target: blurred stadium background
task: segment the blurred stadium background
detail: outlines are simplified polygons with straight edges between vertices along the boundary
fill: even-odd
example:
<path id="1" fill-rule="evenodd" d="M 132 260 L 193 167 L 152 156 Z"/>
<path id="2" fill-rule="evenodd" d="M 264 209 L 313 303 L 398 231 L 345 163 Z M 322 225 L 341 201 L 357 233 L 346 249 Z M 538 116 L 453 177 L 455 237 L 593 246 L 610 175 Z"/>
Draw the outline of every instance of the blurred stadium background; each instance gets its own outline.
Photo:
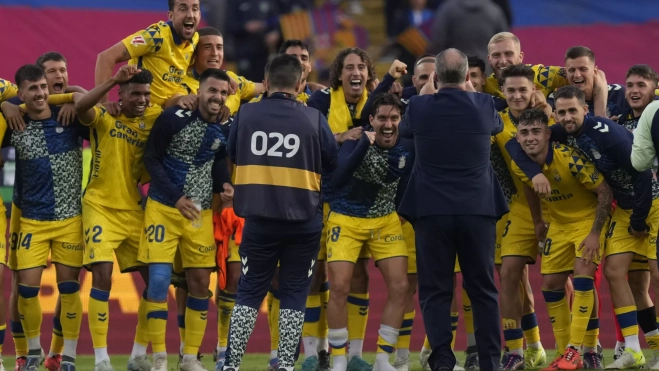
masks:
<path id="1" fill-rule="evenodd" d="M 283 38 L 303 38 L 310 42 L 314 64 L 313 80 L 327 84 L 327 69 L 336 51 L 344 47 L 357 46 L 366 49 L 377 64 L 378 77 L 382 78 L 393 58 L 413 58 L 431 48 L 433 36 L 430 26 L 437 7 L 450 0 L 421 1 L 393 0 L 202 0 L 204 25 L 214 25 L 225 34 L 225 67 L 256 81 L 261 81 L 266 57 L 273 54 Z M 608 83 L 624 84 L 626 70 L 635 63 L 647 63 L 659 70 L 659 52 L 655 45 L 659 37 L 659 0 L 498 0 L 499 4 L 507 10 L 512 30 L 521 39 L 525 63 L 562 66 L 565 49 L 575 45 L 586 45 L 596 52 L 598 67 L 606 72 Z M 33 63 L 41 53 L 53 50 L 60 52 L 68 58 L 69 84 L 91 88 L 94 83 L 94 68 L 97 54 L 132 33 L 167 17 L 167 2 L 162 0 L 0 0 L 0 48 L 1 52 L 0 77 L 12 80 L 18 67 L 26 63 Z M 130 353 L 136 321 L 138 299 L 143 287 L 137 276 L 115 274 L 111 302 L 111 329 L 108 341 L 112 353 Z M 371 266 L 371 305 L 365 351 L 375 351 L 379 318 L 387 290 L 375 267 Z M 41 293 L 45 317 L 43 328 L 44 345 L 49 339 L 56 297 L 54 268 L 50 267 L 45 271 Z M 603 303 L 601 310 L 601 342 L 606 349 L 614 346 L 615 340 L 608 286 L 603 281 L 601 291 Z M 545 346 L 551 349 L 553 342 L 551 328 L 540 292 L 538 268 L 531 267 L 532 286 L 536 295 L 536 308 Z M 15 167 L 13 149 L 7 149 L 3 151 L 5 165 L 1 175 L 0 192 L 9 213 Z M 266 352 L 270 350 L 266 315 L 261 313 L 248 352 Z M 264 32 L 248 35 L 235 31 L 250 19 L 264 21 L 277 38 Z M 216 340 L 216 312 L 211 310 L 202 353 L 211 353 Z M 410 4 L 420 4 L 427 9 L 424 21 L 416 27 L 406 27 Z M 171 296 L 168 347 L 174 350 L 178 345 L 174 300 Z M 422 320 L 418 308 L 413 334 L 412 349 L 420 349 L 424 334 Z M 93 354 L 86 320 L 83 320 L 79 354 Z M 457 351 L 465 348 L 464 328 L 461 317 L 458 332 Z M 83 272 L 83 302 L 91 287 L 90 276 Z M 5 297 L 9 296 L 10 273 L 5 271 Z M 7 337 L 4 353 L 11 354 L 14 346 Z"/>

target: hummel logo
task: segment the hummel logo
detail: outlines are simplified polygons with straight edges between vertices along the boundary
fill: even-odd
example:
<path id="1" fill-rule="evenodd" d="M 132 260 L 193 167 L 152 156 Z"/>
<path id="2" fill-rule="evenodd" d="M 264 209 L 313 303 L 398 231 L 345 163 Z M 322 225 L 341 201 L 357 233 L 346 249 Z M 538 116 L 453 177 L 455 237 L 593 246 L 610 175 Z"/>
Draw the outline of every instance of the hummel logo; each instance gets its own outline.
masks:
<path id="1" fill-rule="evenodd" d="M 473 309 L 472 308 L 471 306 L 463 305 L 463 311 L 468 312 L 469 312 Z"/>
<path id="2" fill-rule="evenodd" d="M 205 321 L 206 319 L 207 321 L 207 312 L 203 312 L 201 313 L 200 314 L 200 319 Z"/>
<path id="3" fill-rule="evenodd" d="M 359 314 L 362 316 L 366 316 L 368 313 L 368 307 L 359 307 Z"/>
<path id="4" fill-rule="evenodd" d="M 549 319 L 551 323 L 554 323 L 555 321 L 555 317 L 551 317 L 550 315 Z"/>
<path id="5" fill-rule="evenodd" d="M 587 306 L 580 306 L 579 308 L 579 312 L 582 313 L 586 313 L 589 307 Z"/>
<path id="6" fill-rule="evenodd" d="M 67 312 L 66 315 L 67 319 L 75 319 L 77 314 L 75 313 L 71 313 Z"/>
<path id="7" fill-rule="evenodd" d="M 596 126 L 593 128 L 603 133 L 605 133 L 609 131 L 608 125 L 604 124 L 604 125 L 600 122 L 598 122 Z"/>
<path id="8" fill-rule="evenodd" d="M 107 313 L 97 313 L 98 315 L 98 321 L 103 322 L 107 321 Z"/>
<path id="9" fill-rule="evenodd" d="M 184 114 L 189 117 L 190 117 L 192 112 L 190 111 L 179 109 L 175 114 L 179 117 L 184 118 Z"/>

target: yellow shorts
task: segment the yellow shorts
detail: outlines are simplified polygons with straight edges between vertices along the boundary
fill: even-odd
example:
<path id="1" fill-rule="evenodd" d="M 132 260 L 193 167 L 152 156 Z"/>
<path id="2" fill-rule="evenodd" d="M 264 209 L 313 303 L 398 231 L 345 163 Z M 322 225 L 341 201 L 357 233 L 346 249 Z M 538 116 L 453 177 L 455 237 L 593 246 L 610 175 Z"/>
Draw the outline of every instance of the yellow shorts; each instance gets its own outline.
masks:
<path id="1" fill-rule="evenodd" d="M 407 257 L 407 248 L 403 239 L 402 227 L 398 216 L 395 212 L 383 217 L 375 218 L 366 218 L 352 217 L 333 212 L 329 216 L 327 223 L 328 233 L 326 241 L 328 262 L 340 261 L 357 262 L 364 248 L 372 255 L 376 262 L 383 259 L 395 257 Z"/>
<path id="2" fill-rule="evenodd" d="M 614 210 L 608 230 L 606 234 L 606 243 L 605 252 L 607 256 L 624 253 L 631 253 L 635 254 L 634 260 L 656 259 L 656 243 L 657 231 L 659 227 L 659 199 L 653 200 L 651 209 L 646 221 L 650 228 L 648 237 L 640 238 L 635 237 L 628 232 L 629 225 L 629 219 L 633 210 L 626 210 L 618 207 Z"/>
<path id="3" fill-rule="evenodd" d="M 535 233 L 535 227 L 530 215 L 528 217 L 516 214 L 509 213 L 507 219 L 503 224 L 500 253 L 501 258 L 509 256 L 516 257 L 527 257 L 530 265 L 534 263 L 538 254 L 538 242 Z M 503 217 L 499 222 L 502 223 Z M 496 228 L 499 229 L 499 224 Z"/>
<path id="4" fill-rule="evenodd" d="M 408 274 L 417 274 L 416 259 L 415 234 L 413 227 L 410 222 L 405 222 L 402 226 L 403 236 L 405 244 L 407 249 L 408 263 Z M 460 268 L 458 267 L 456 259 L 456 267 Z"/>
<path id="5" fill-rule="evenodd" d="M 494 260 L 496 265 L 501 265 L 501 246 L 502 236 L 505 229 L 508 224 L 508 218 L 509 212 L 500 218 L 496 225 L 495 253 Z"/>
<path id="6" fill-rule="evenodd" d="M 202 220 L 202 227 L 194 228 L 191 221 L 182 216 L 176 208 L 171 208 L 149 198 L 145 210 L 144 227 L 140 244 L 138 260 L 144 263 L 174 263 L 176 251 L 180 249 L 182 268 L 216 268 L 216 247 L 213 232 L 212 210 L 202 210 L 201 214 Z"/>
<path id="7" fill-rule="evenodd" d="M 580 258 L 582 254 L 578 249 L 583 240 L 589 235 L 593 224 L 593 220 L 585 220 L 577 223 L 565 224 L 551 223 L 542 253 L 541 266 L 541 274 L 553 274 L 570 272 L 574 272 L 575 259 Z M 599 258 L 595 257 L 593 262 L 599 264 L 603 253 L 605 240 L 605 232 L 606 228 L 604 228 L 600 236 L 600 241 Z"/>
<path id="8" fill-rule="evenodd" d="M 75 268 L 82 267 L 84 251 L 81 215 L 59 221 L 38 221 L 21 217 L 15 246 L 16 250 L 16 270 L 22 270 L 47 266 L 49 254 L 52 262 Z"/>
<path id="9" fill-rule="evenodd" d="M 18 236 L 20 228 L 20 220 L 22 216 L 22 211 L 12 203 L 10 219 L 9 231 L 10 237 L 10 246 L 7 259 L 7 265 L 9 269 L 13 270 L 17 270 L 17 260 L 16 253 L 18 240 Z"/>
<path id="10" fill-rule="evenodd" d="M 646 272 L 650 270 L 649 267 L 649 263 L 647 260 L 643 261 L 639 260 L 634 260 L 630 265 L 629 272 L 635 272 L 646 271 Z"/>
<path id="11" fill-rule="evenodd" d="M 142 210 L 121 210 L 108 208 L 94 203 L 83 200 L 82 204 L 83 216 L 82 220 L 85 243 L 85 250 L 83 262 L 85 266 L 102 262 L 114 262 L 115 254 L 121 272 L 133 271 L 144 264 L 137 261 L 140 239 L 143 226 L 144 215 Z"/>

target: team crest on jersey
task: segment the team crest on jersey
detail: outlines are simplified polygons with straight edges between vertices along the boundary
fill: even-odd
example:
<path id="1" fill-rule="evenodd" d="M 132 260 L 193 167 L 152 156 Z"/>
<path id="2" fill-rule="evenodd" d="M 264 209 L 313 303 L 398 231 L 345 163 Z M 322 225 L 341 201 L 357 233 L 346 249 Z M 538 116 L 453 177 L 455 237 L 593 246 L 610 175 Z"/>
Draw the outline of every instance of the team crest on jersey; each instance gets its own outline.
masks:
<path id="1" fill-rule="evenodd" d="M 561 180 L 560 174 L 559 174 L 558 170 L 555 169 L 554 172 L 554 179 L 558 182 L 562 181 Z"/>
<path id="2" fill-rule="evenodd" d="M 220 139 L 215 139 L 212 145 L 211 144 L 211 149 L 214 151 L 218 149 L 219 148 L 221 143 Z"/>
<path id="3" fill-rule="evenodd" d="M 139 124 L 139 128 L 141 129 L 145 129 L 145 123 L 142 121 L 140 121 Z"/>
<path id="4" fill-rule="evenodd" d="M 405 156 L 401 156 L 399 160 L 399 161 L 398 165 L 399 169 L 403 169 L 405 166 L 406 162 L 406 158 Z"/>
<path id="5" fill-rule="evenodd" d="M 131 41 L 131 44 L 136 46 L 139 45 L 146 45 L 146 41 L 145 40 L 141 35 L 137 35 L 136 37 L 135 35 Z"/>
<path id="6" fill-rule="evenodd" d="M 601 154 L 594 148 L 592 148 L 591 151 L 592 154 L 595 159 L 598 160 L 601 158 Z"/>
<path id="7" fill-rule="evenodd" d="M 89 257 L 90 259 L 94 259 L 95 255 L 94 252 L 94 248 L 90 248 L 90 252 Z"/>
<path id="8" fill-rule="evenodd" d="M 64 130 L 64 128 L 62 127 L 57 127 L 56 129 L 56 133 L 58 133 L 58 134 L 63 132 Z"/>

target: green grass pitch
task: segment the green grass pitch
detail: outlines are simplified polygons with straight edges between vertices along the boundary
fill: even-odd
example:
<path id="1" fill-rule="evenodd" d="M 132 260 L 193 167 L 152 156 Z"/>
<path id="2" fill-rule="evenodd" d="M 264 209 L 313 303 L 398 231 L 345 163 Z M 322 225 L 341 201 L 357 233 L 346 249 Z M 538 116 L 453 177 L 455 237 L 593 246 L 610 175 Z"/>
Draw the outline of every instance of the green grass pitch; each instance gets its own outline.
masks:
<path id="1" fill-rule="evenodd" d="M 246 354 L 240 369 L 242 371 L 266 371 L 269 354 Z M 79 356 L 77 360 L 77 369 L 81 371 L 92 371 L 94 368 L 94 356 Z M 111 358 L 115 370 L 124 370 L 128 359 L 128 355 L 112 355 Z M 421 371 L 421 367 L 418 361 L 418 353 L 414 351 L 411 355 L 411 371 Z M 202 359 L 203 364 L 210 371 L 214 370 L 214 366 L 211 354 L 206 354 Z M 168 368 L 173 371 L 178 370 L 178 357 L 174 355 L 169 357 L 168 364 Z M 605 350 L 605 364 L 613 362 L 613 350 Z M 375 353 L 365 353 L 363 358 L 370 363 L 374 362 L 375 357 Z M 5 366 L 8 370 L 13 368 L 13 364 L 10 357 L 4 356 Z M 552 350 L 547 350 L 547 363 L 542 367 L 546 367 L 553 358 L 555 352 Z M 456 355 L 461 366 L 464 361 L 464 353 L 459 351 Z M 645 348 L 644 352 L 647 362 L 652 358 L 652 352 Z M 300 370 L 304 358 L 302 354 L 300 360 L 296 365 L 296 370 Z M 390 361 L 393 362 L 393 354 Z"/>

